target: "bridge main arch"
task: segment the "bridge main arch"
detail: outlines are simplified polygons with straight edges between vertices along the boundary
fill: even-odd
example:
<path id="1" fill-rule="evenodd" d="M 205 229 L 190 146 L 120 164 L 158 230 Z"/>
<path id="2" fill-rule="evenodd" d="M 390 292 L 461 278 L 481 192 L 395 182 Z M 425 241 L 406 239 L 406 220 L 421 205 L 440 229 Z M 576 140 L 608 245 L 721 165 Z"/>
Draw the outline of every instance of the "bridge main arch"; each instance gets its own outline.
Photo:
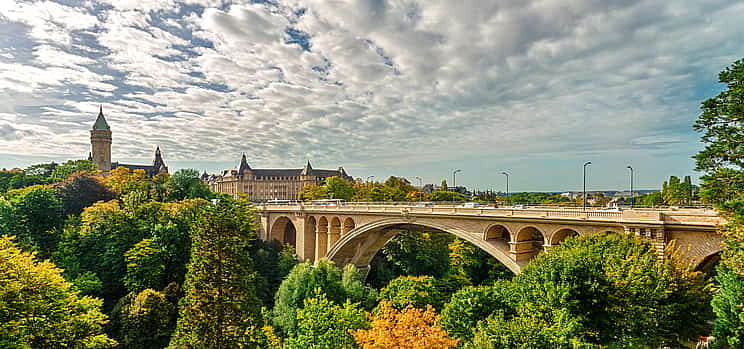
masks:
<path id="1" fill-rule="evenodd" d="M 359 267 L 368 267 L 375 255 L 384 245 L 388 241 L 400 232 L 406 230 L 434 230 L 452 234 L 480 248 L 499 261 L 516 274 L 521 271 L 521 266 L 509 256 L 507 244 L 484 240 L 481 233 L 472 233 L 460 228 L 428 220 L 421 220 L 411 221 L 404 218 L 390 218 L 376 221 L 354 228 L 340 238 L 328 252 L 327 258 L 340 266 L 348 264 L 354 264 Z"/>

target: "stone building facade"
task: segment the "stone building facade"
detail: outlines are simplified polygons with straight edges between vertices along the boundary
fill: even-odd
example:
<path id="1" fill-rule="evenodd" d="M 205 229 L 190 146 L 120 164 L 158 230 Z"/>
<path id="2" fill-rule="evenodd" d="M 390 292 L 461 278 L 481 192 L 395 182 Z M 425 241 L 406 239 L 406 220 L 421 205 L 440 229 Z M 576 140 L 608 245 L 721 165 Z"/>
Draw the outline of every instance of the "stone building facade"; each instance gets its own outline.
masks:
<path id="1" fill-rule="evenodd" d="M 168 168 L 163 159 L 159 147 L 156 148 L 154 159 L 152 165 L 137 165 L 120 163 L 111 161 L 112 132 L 103 114 L 101 107 L 97 118 L 91 130 L 91 152 L 88 159 L 93 162 L 104 175 L 108 174 L 111 170 L 120 167 L 125 167 L 131 171 L 138 170 L 142 170 L 150 177 L 163 173 L 168 173 Z"/>
<path id="2" fill-rule="evenodd" d="M 208 175 L 204 173 L 201 178 L 209 184 L 211 191 L 228 194 L 234 197 L 244 196 L 251 201 L 258 202 L 273 200 L 297 200 L 299 193 L 307 186 L 322 183 L 326 178 L 334 176 L 348 180 L 353 180 L 341 166 L 336 170 L 313 169 L 309 161 L 302 169 L 253 169 L 248 164 L 245 154 L 243 154 L 239 166 L 233 169 L 225 170 L 219 175 Z"/>

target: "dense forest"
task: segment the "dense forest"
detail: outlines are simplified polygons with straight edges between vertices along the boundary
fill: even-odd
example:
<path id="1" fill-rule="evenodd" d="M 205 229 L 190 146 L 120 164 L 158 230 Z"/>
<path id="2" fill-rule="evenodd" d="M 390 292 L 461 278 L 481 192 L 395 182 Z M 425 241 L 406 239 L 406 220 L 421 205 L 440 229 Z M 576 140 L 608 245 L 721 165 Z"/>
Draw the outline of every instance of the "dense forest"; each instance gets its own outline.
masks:
<path id="1" fill-rule="evenodd" d="M 256 214 L 251 203 L 212 193 L 193 169 L 149 178 L 142 172 L 118 168 L 103 176 L 87 161 L 45 164 L 0 173 L 0 347 L 24 348 L 672 348 L 689 345 L 695 338 L 713 333 L 718 339 L 711 344 L 720 348 L 740 348 L 744 343 L 744 252 L 744 151 L 741 146 L 744 129 L 744 62 L 738 61 L 718 77 L 729 88 L 703 104 L 703 112 L 695 126 L 707 147 L 696 156 L 698 169 L 705 172 L 699 194 L 673 176 L 660 194 L 664 200 L 696 200 L 696 196 L 715 205 L 730 222 L 723 230 L 727 243 L 714 279 L 699 272 L 672 247 L 661 260 L 649 243 L 634 236 L 608 234 L 574 237 L 538 256 L 517 276 L 475 246 L 445 233 L 404 231 L 389 241 L 375 257 L 368 276 L 351 265 L 341 267 L 323 259 L 314 264 L 298 261 L 292 247 L 256 239 Z M 319 197 L 382 201 L 422 200 L 420 194 L 404 179 L 392 177 L 383 183 L 346 182 L 335 177 L 303 191 L 300 199 L 309 200 Z"/>

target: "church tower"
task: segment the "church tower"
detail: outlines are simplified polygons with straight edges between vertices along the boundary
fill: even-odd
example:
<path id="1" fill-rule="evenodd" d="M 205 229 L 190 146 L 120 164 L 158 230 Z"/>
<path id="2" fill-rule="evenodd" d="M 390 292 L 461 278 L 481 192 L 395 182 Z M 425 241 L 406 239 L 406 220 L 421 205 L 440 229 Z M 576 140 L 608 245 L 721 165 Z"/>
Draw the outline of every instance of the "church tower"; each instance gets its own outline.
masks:
<path id="1" fill-rule="evenodd" d="M 99 170 L 107 174 L 111 169 L 111 153 L 112 133 L 104 117 L 101 106 L 100 111 L 91 131 L 92 159 L 93 163 L 97 165 Z"/>

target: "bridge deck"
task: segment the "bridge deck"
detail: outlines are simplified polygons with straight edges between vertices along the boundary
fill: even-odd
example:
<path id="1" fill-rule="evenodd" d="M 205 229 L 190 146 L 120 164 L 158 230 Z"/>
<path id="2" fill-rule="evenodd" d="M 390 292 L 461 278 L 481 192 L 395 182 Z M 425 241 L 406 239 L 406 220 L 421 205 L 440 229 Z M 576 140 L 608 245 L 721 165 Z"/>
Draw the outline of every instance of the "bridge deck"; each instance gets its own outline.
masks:
<path id="1" fill-rule="evenodd" d="M 340 205 L 314 205 L 308 204 L 286 205 L 262 205 L 257 208 L 266 211 L 349 214 L 370 214 L 393 215 L 407 214 L 416 215 L 472 216 L 502 218 L 522 218 L 553 219 L 587 221 L 608 221 L 630 223 L 646 223 L 705 226 L 718 226 L 727 222 L 718 216 L 716 211 L 705 209 L 667 209 L 663 210 L 641 209 L 608 210 L 555 207 L 501 208 L 488 207 L 468 208 L 450 205 L 421 206 L 394 204 L 390 205 L 378 204 L 365 204 L 353 203 Z"/>

